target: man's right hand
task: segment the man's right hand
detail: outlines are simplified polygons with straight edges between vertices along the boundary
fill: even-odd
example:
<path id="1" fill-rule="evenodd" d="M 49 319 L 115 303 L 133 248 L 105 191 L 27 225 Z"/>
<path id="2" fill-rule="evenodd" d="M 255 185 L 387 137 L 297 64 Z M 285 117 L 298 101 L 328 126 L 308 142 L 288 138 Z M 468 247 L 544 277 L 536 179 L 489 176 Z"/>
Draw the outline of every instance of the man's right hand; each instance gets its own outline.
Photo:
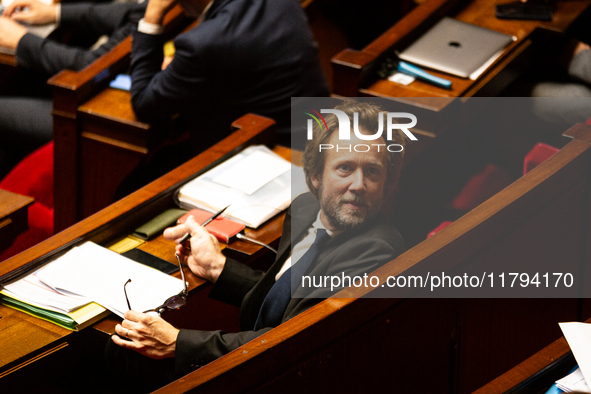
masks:
<path id="1" fill-rule="evenodd" d="M 189 216 L 185 223 L 165 230 L 164 235 L 165 239 L 177 242 L 187 233 L 191 234 L 191 238 L 183 244 L 177 245 L 176 251 L 188 265 L 192 272 L 196 275 L 215 283 L 225 266 L 226 258 L 222 253 L 218 240 L 199 224 L 194 220 L 193 216 Z"/>
<path id="2" fill-rule="evenodd" d="M 158 25 L 162 25 L 165 16 L 167 12 L 173 8 L 176 3 L 176 0 L 149 0 L 149 2 L 145 12 L 144 19 L 145 22 L 154 24 Z"/>
<path id="3" fill-rule="evenodd" d="M 56 5 L 48 5 L 35 0 L 16 0 L 4 9 L 3 15 L 19 22 L 38 25 L 56 22 Z"/>

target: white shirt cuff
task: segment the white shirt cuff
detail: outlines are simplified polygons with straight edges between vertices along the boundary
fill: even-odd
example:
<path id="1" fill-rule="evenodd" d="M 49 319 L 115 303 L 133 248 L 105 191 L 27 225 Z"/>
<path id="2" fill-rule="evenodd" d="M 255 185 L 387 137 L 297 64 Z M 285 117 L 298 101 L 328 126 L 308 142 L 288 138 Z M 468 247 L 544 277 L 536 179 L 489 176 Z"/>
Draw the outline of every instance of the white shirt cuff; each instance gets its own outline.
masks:
<path id="1" fill-rule="evenodd" d="M 138 31 L 142 33 L 153 35 L 158 35 L 163 34 L 164 30 L 163 26 L 156 24 L 145 22 L 143 18 L 139 20 L 138 27 Z"/>

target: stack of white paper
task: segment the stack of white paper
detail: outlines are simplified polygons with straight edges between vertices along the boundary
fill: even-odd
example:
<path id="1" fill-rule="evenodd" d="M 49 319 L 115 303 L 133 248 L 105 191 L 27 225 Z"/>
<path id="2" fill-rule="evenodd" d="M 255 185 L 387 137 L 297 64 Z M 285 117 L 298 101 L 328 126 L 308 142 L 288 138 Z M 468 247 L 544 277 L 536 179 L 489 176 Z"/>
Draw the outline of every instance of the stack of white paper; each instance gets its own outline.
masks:
<path id="1" fill-rule="evenodd" d="M 179 190 L 178 198 L 182 206 L 199 208 L 214 212 L 230 205 L 224 216 L 253 228 L 257 227 L 289 206 L 291 202 L 291 198 L 307 191 L 302 168 L 292 165 L 264 145 L 250 147 L 228 160 L 188 183 Z"/>
<path id="2" fill-rule="evenodd" d="M 576 382 L 576 390 L 587 392 L 591 392 L 586 383 L 587 382 L 591 381 L 591 324 L 575 322 L 569 323 L 558 323 L 564 335 L 579 366 L 579 371 L 581 375 L 577 383 L 577 378 L 580 375 L 574 375 L 567 383 L 572 381 Z"/>
<path id="3" fill-rule="evenodd" d="M 60 313 L 66 313 L 71 312 L 93 301 L 77 295 L 65 293 L 61 293 L 50 287 L 38 279 L 35 272 L 25 277 L 12 282 L 3 286 L 2 293 L 9 296 L 38 307 L 54 311 Z"/>
<path id="4" fill-rule="evenodd" d="M 131 279 L 126 288 L 132 309 L 140 312 L 158 307 L 168 298 L 179 293 L 184 287 L 182 281 L 152 268 L 136 262 L 91 242 L 86 243 L 74 248 L 64 255 L 47 265 L 37 272 L 37 277 L 45 284 L 59 292 L 66 292 L 82 296 L 99 304 L 122 317 L 128 309 L 124 291 L 124 284 Z"/>
<path id="5" fill-rule="evenodd" d="M 591 392 L 581 371 L 579 367 L 577 369 L 568 375 L 563 378 L 556 381 L 556 384 L 559 389 L 565 392 L 579 391 L 580 392 Z"/>

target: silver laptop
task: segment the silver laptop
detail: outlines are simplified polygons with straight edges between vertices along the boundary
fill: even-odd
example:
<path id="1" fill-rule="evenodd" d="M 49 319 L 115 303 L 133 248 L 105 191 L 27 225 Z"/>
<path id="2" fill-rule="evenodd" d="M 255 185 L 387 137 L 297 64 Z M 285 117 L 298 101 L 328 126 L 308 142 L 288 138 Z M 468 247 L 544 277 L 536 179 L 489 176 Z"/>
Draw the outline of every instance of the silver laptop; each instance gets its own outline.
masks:
<path id="1" fill-rule="evenodd" d="M 461 77 L 476 79 L 474 74 L 482 71 L 501 54 L 504 48 L 514 40 L 512 36 L 450 18 L 445 17 L 398 55 L 400 59 L 422 66 Z"/>

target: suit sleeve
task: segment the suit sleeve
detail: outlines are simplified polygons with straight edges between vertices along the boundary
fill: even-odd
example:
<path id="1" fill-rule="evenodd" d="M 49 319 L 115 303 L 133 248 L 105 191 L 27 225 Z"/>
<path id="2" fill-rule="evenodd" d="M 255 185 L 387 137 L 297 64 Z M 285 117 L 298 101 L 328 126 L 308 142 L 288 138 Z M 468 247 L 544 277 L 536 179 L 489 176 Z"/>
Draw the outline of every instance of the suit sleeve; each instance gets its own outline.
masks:
<path id="1" fill-rule="evenodd" d="M 180 330 L 177 340 L 175 358 L 175 370 L 179 373 L 186 373 L 195 368 L 206 364 L 222 356 L 248 342 L 271 329 L 267 328 L 256 331 L 244 331 L 237 333 L 228 333 L 221 331 Z M 233 305 L 240 306 L 245 295 L 259 280 L 265 274 L 261 271 L 254 270 L 241 263 L 231 259 L 227 259 L 225 266 L 217 281 L 210 292 L 210 297 Z"/>
<path id="2" fill-rule="evenodd" d="M 127 18 L 134 19 L 137 23 L 145 11 L 145 5 L 138 5 L 126 3 L 92 4 L 94 3 L 78 3 L 74 4 L 63 4 L 61 8 L 61 17 L 60 24 L 65 27 L 75 29 L 77 34 L 111 35 L 116 30 L 123 25 Z M 138 19 L 136 14 L 140 15 Z"/>
<path id="3" fill-rule="evenodd" d="M 228 258 L 222 272 L 213 287 L 210 293 L 210 297 L 223 302 L 240 307 L 245 296 L 256 284 L 264 275 L 263 271 L 254 270 L 247 266 L 234 260 Z"/>
<path id="4" fill-rule="evenodd" d="M 175 359 L 175 369 L 177 373 L 187 373 L 191 370 L 204 365 L 226 354 L 272 329 L 270 327 L 255 331 L 244 331 L 237 333 L 228 333 L 221 331 L 207 331 L 189 330 L 181 329 L 177 337 Z"/>
<path id="5" fill-rule="evenodd" d="M 161 70 L 163 55 L 164 38 L 160 35 L 153 35 L 135 31 L 133 38 L 133 45 L 130 72 L 132 83 L 131 91 L 132 101 L 132 106 L 138 120 L 145 122 L 156 122 L 168 119 L 179 111 L 187 102 L 208 97 L 211 90 L 211 81 L 217 79 L 211 77 L 207 66 L 208 62 L 214 64 L 219 61 L 217 54 L 205 53 L 209 51 L 207 41 L 198 37 L 210 35 L 209 30 L 194 32 L 198 27 L 180 36 L 175 39 L 175 54 L 172 61 L 165 70 Z"/>
<path id="6" fill-rule="evenodd" d="M 19 66 L 43 72 L 50 76 L 56 74 L 65 68 L 79 71 L 110 50 L 130 34 L 143 14 L 144 7 L 135 6 L 131 8 L 129 4 L 110 4 L 98 6 L 77 4 L 65 4 L 62 8 L 62 25 L 72 26 L 78 34 L 91 34 L 97 38 L 101 35 L 106 34 L 110 36 L 108 41 L 94 51 L 83 48 L 73 47 L 59 43 L 49 39 L 43 39 L 27 32 L 20 41 L 16 53 L 16 59 Z"/>

